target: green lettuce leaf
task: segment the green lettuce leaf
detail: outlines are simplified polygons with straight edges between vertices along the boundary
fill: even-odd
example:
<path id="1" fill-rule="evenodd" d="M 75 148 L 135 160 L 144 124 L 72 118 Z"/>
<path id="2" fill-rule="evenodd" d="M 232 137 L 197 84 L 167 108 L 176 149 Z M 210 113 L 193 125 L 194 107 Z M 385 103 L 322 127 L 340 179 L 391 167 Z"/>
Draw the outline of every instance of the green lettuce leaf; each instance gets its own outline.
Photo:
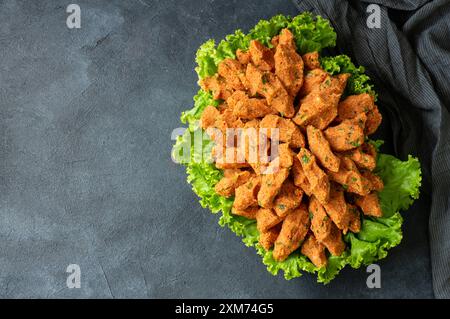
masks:
<path id="1" fill-rule="evenodd" d="M 348 80 L 345 95 L 353 94 L 357 94 L 368 93 L 372 95 L 377 99 L 377 95 L 372 84 L 370 83 L 370 79 L 365 73 L 364 75 L 365 69 L 363 66 L 356 67 L 348 56 L 344 55 L 340 55 L 332 57 L 326 56 L 320 58 L 321 65 L 323 69 L 333 75 L 343 73 L 350 73 L 351 75 Z"/>
<path id="2" fill-rule="evenodd" d="M 242 238 L 245 245 L 255 248 L 270 273 L 275 275 L 282 270 L 285 278 L 290 279 L 301 276 L 303 272 L 316 273 L 318 282 L 329 283 L 347 264 L 354 268 L 372 263 L 386 256 L 389 249 L 399 244 L 402 238 L 401 226 L 403 219 L 398 211 L 407 209 L 418 196 L 421 183 L 421 173 L 419 160 L 410 156 L 407 161 L 402 161 L 390 155 L 378 154 L 376 173 L 383 179 L 385 186 L 379 196 L 384 216 L 380 218 L 362 217 L 361 231 L 357 234 L 349 233 L 343 237 L 349 248 L 340 256 L 329 256 L 328 265 L 322 268 L 315 267 L 309 260 L 298 251 L 294 252 L 283 262 L 274 261 L 271 251 L 265 251 L 258 243 L 259 234 L 254 221 L 230 213 L 234 198 L 225 198 L 215 193 L 214 186 L 223 176 L 222 172 L 211 163 L 211 151 L 212 143 L 199 127 L 198 122 L 204 109 L 209 105 L 218 106 L 219 101 L 214 100 L 210 93 L 200 90 L 194 98 L 194 107 L 182 113 L 181 119 L 188 127 L 184 134 L 178 137 L 172 151 L 173 160 L 186 166 L 187 178 L 193 190 L 200 198 L 200 204 L 214 213 L 222 212 L 218 223 L 223 227 L 227 227 Z M 207 41 L 199 49 L 196 56 L 197 65 L 196 70 L 200 79 L 216 74 L 218 63 L 227 57 L 234 58 L 237 49 L 247 50 L 251 39 L 257 39 L 267 46 L 271 46 L 270 40 L 284 28 L 290 28 L 296 39 L 298 50 L 301 54 L 334 46 L 336 41 L 336 34 L 326 19 L 315 17 L 307 11 L 293 18 L 281 15 L 275 16 L 269 20 L 262 20 L 246 35 L 240 30 L 227 36 L 216 47 L 214 40 Z M 377 97 L 368 76 L 364 74 L 364 68 L 355 66 L 348 56 L 341 55 L 334 57 L 321 57 L 321 66 L 330 74 L 351 73 L 345 94 L 369 93 Z M 368 141 L 379 149 L 384 141 Z M 199 148 L 198 139 L 203 140 Z"/>
<path id="3" fill-rule="evenodd" d="M 377 167 L 376 172 L 385 182 L 385 187 L 379 194 L 382 206 L 381 205 L 384 216 L 389 216 L 400 210 L 406 210 L 419 196 L 419 189 L 421 185 L 421 174 L 420 163 L 418 159 L 411 156 L 408 157 L 408 160 L 403 162 L 393 156 L 384 154 L 380 154 Z"/>

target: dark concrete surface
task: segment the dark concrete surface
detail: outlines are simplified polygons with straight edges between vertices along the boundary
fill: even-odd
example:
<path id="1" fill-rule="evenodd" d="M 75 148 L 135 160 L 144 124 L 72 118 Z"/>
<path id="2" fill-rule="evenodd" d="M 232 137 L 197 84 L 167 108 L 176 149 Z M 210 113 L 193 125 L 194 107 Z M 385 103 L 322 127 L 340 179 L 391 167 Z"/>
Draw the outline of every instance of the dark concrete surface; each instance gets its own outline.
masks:
<path id="1" fill-rule="evenodd" d="M 192 96 L 197 92 L 194 59 L 196 48 L 208 38 L 220 39 L 237 28 L 248 29 L 261 19 L 280 13 L 295 15 L 297 11 L 291 1 L 152 1 L 148 0 L 110 1 L 75 1 L 81 8 L 81 29 L 67 29 L 65 8 L 74 1 L 23 1 L 1 0 L 0 9 L 0 297 L 58 297 L 150 297 L 317 298 L 433 297 L 427 236 L 427 213 L 416 208 L 407 213 L 404 242 L 379 263 L 382 270 L 382 289 L 367 289 L 365 269 L 346 269 L 328 286 L 318 285 L 310 274 L 290 281 L 269 274 L 252 248 L 245 247 L 235 235 L 217 225 L 218 217 L 201 208 L 185 179 L 184 169 L 170 161 L 171 131 L 179 125 L 179 113 L 192 105 Z M 81 289 L 66 288 L 66 267 L 73 262 L 81 266 Z"/>

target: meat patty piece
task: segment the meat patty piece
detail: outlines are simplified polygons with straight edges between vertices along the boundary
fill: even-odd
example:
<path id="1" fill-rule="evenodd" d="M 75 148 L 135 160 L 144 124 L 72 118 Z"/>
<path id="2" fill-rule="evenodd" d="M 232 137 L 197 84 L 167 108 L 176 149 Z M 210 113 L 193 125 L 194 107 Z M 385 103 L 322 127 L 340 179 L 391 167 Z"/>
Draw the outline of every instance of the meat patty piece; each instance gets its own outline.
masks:
<path id="1" fill-rule="evenodd" d="M 270 250 L 273 246 L 276 240 L 279 235 L 281 228 L 281 223 L 271 228 L 265 232 L 260 233 L 259 238 L 259 243 L 266 251 Z"/>
<path id="2" fill-rule="evenodd" d="M 345 242 L 344 242 L 342 237 L 342 233 L 333 222 L 332 225 L 331 231 L 328 237 L 323 240 L 322 241 L 322 242 L 326 247 L 329 252 L 334 256 L 338 256 L 342 255 L 346 248 Z"/>
<path id="3" fill-rule="evenodd" d="M 324 205 L 326 211 L 328 215 L 337 227 L 342 230 L 345 235 L 349 228 L 350 223 L 353 218 L 353 216 L 347 206 L 344 196 L 344 192 L 339 188 L 334 185 L 331 188 L 329 201 Z"/>
<path id="4" fill-rule="evenodd" d="M 278 224 L 283 220 L 275 214 L 271 209 L 264 208 L 260 208 L 257 212 L 256 214 L 257 228 L 260 233 L 262 233 L 266 232 L 273 227 Z"/>
<path id="5" fill-rule="evenodd" d="M 236 169 L 231 170 L 226 170 L 225 175 L 215 186 L 215 192 L 220 195 L 226 197 L 230 197 L 234 195 L 235 189 L 248 181 L 251 177 L 251 173 L 247 171 L 243 171 Z"/>
<path id="6" fill-rule="evenodd" d="M 204 110 L 202 114 L 200 124 L 203 129 L 206 129 L 210 127 L 213 127 L 216 121 L 220 116 L 220 112 L 216 107 L 212 106 L 207 106 Z"/>
<path id="7" fill-rule="evenodd" d="M 311 229 L 315 235 L 315 236 L 319 241 L 323 241 L 324 239 L 328 237 L 331 232 L 333 222 L 331 221 L 324 208 L 322 204 L 313 196 L 311 196 L 309 202 L 309 216 L 311 220 Z"/>
<path id="8" fill-rule="evenodd" d="M 324 132 L 326 138 L 330 144 L 331 148 L 335 151 L 347 151 L 358 147 L 364 143 L 365 136 L 364 131 L 365 124 L 366 120 L 366 115 L 362 113 L 353 119 L 347 120 L 342 121 L 339 125 L 332 127 L 327 128 Z"/>
<path id="9" fill-rule="evenodd" d="M 309 258 L 314 265 L 319 268 L 327 266 L 327 258 L 325 252 L 325 246 L 316 240 L 313 234 L 308 234 L 303 244 L 301 249 L 301 253 Z"/>
<path id="10" fill-rule="evenodd" d="M 347 207 L 351 216 L 351 219 L 349 225 L 349 230 L 354 233 L 356 233 L 360 232 L 361 228 L 361 225 L 360 212 L 356 206 L 351 204 L 347 204 Z"/>
<path id="11" fill-rule="evenodd" d="M 299 94 L 302 98 L 303 97 L 309 94 L 315 90 L 318 90 L 319 88 L 320 83 L 322 83 L 328 75 L 328 73 L 322 69 L 318 68 L 315 69 L 311 70 L 306 72 L 306 73 L 303 80 L 303 84 L 300 90 Z"/>
<path id="12" fill-rule="evenodd" d="M 215 160 L 215 166 L 220 169 L 237 169 L 249 167 L 249 164 L 245 160 L 245 155 L 236 147 L 227 147 L 226 145 L 222 145 L 222 150 L 219 146 L 215 146 L 212 151 L 212 155 Z"/>
<path id="13" fill-rule="evenodd" d="M 293 164 L 293 160 L 295 153 L 292 151 L 287 143 L 282 143 L 284 144 L 280 144 L 276 147 L 277 151 L 277 154 L 274 154 L 276 150 L 272 149 L 271 148 L 272 155 L 271 153 L 272 156 L 277 155 L 277 156 L 274 161 L 277 161 L 280 167 L 285 168 L 290 168 Z"/>
<path id="14" fill-rule="evenodd" d="M 275 243 L 275 246 L 273 252 L 273 256 L 276 261 L 282 261 L 286 259 L 292 252 L 299 248 L 306 235 L 308 231 L 310 226 L 310 222 L 308 213 L 305 205 L 301 205 L 290 213 L 286 217 L 283 222 L 280 233 Z"/>
<path id="15" fill-rule="evenodd" d="M 293 99 L 297 94 L 301 87 L 303 82 L 303 61 L 300 55 L 296 51 L 296 47 L 292 33 L 287 29 L 283 29 L 279 36 L 278 44 L 276 47 L 274 58 L 275 66 L 275 75 L 279 78 L 290 95 Z"/>
<path id="16" fill-rule="evenodd" d="M 332 255 L 336 256 L 340 256 L 345 249 L 345 244 L 342 238 L 342 233 L 337 227 L 331 220 L 327 214 L 324 207 L 320 203 L 314 196 L 310 198 L 309 207 L 309 212 L 311 220 L 311 228 L 317 240 L 323 244 L 329 251 Z"/>
<path id="17" fill-rule="evenodd" d="M 234 207 L 232 207 L 232 211 L 231 209 L 232 214 L 244 217 L 248 219 L 256 219 L 256 214 L 259 209 L 259 207 L 257 206 L 252 206 L 245 209 L 238 209 Z"/>
<path id="18" fill-rule="evenodd" d="M 337 109 L 339 100 L 345 88 L 349 74 L 339 74 L 341 75 L 333 76 L 327 75 L 317 88 L 300 100 L 299 110 L 293 119 L 296 124 L 303 126 L 310 124 L 321 130 L 325 129 L 334 119 L 337 115 L 338 111 Z"/>
<path id="19" fill-rule="evenodd" d="M 248 52 L 250 53 L 250 57 L 253 64 L 258 68 L 263 71 L 269 71 L 273 70 L 275 65 L 274 60 L 273 52 L 258 41 L 256 40 L 251 40 Z"/>
<path id="20" fill-rule="evenodd" d="M 316 51 L 312 52 L 310 52 L 303 55 L 302 54 L 302 58 L 306 70 L 310 70 L 319 69 L 320 67 L 319 57 L 319 53 Z"/>
<path id="21" fill-rule="evenodd" d="M 232 108 L 233 115 L 237 117 L 245 120 L 249 120 L 263 117 L 268 114 L 273 114 L 278 113 L 268 105 L 265 99 L 255 98 L 250 98 L 245 91 L 235 91 L 227 100 L 228 105 Z"/>
<path id="22" fill-rule="evenodd" d="M 380 192 L 384 187 L 384 184 L 382 179 L 380 177 L 373 173 L 369 171 L 362 171 L 361 174 L 363 177 L 370 181 L 371 187 L 372 185 L 372 190 Z"/>
<path id="23" fill-rule="evenodd" d="M 359 206 L 365 215 L 369 216 L 378 217 L 382 217 L 383 215 L 381 208 L 377 192 L 373 192 L 365 196 L 361 196 L 357 198 L 355 202 L 357 206 Z"/>
<path id="24" fill-rule="evenodd" d="M 293 184 L 302 189 L 307 196 L 311 196 L 312 194 L 311 186 L 304 172 L 301 164 L 298 158 L 299 157 L 294 157 L 292 169 L 292 173 L 294 182 L 295 183 Z"/>
<path id="25" fill-rule="evenodd" d="M 225 78 L 224 78 L 218 74 L 213 75 L 213 76 L 202 79 L 199 83 L 202 89 L 207 92 L 211 91 L 214 99 L 221 99 L 225 100 L 233 93 L 233 89 L 231 85 L 227 82 Z"/>
<path id="26" fill-rule="evenodd" d="M 259 176 L 255 176 L 248 181 L 244 184 L 236 188 L 235 193 L 235 199 L 233 205 L 233 207 L 240 211 L 247 209 L 248 207 L 257 205 L 257 194 L 259 190 L 261 183 L 261 179 Z"/>
<path id="27" fill-rule="evenodd" d="M 246 160 L 249 165 L 253 168 L 254 172 L 258 175 L 265 171 L 265 167 L 269 164 L 270 159 L 269 154 L 270 141 L 268 140 L 267 136 L 263 131 L 259 129 L 260 120 L 251 120 L 245 124 L 243 129 L 239 133 L 237 139 L 238 147 L 244 154 Z"/>
<path id="28" fill-rule="evenodd" d="M 365 127 L 365 134 L 368 135 L 374 134 L 380 125 L 382 121 L 382 116 L 377 106 L 374 107 L 374 108 L 367 113 L 367 119 Z"/>
<path id="29" fill-rule="evenodd" d="M 371 191 L 373 187 L 368 179 L 361 175 L 356 165 L 350 158 L 344 156 L 340 156 L 341 164 L 338 172 L 327 171 L 331 180 L 341 185 L 348 192 L 354 193 L 363 196 L 367 195 Z"/>
<path id="30" fill-rule="evenodd" d="M 332 103 L 330 103 L 329 97 L 324 94 L 319 90 L 316 90 L 307 95 L 300 100 L 299 106 L 299 110 L 293 119 L 296 124 L 304 127 L 310 123 L 313 119 L 321 116 L 325 111 L 330 110 L 330 112 L 333 112 L 332 108 Z M 337 107 L 334 112 L 337 116 Z"/>
<path id="31" fill-rule="evenodd" d="M 237 49 L 236 53 L 236 57 L 239 62 L 243 65 L 247 65 L 251 61 L 250 54 L 248 51 L 245 52 L 240 49 Z"/>
<path id="32" fill-rule="evenodd" d="M 371 171 L 375 169 L 376 165 L 376 158 L 373 156 L 364 152 L 361 146 L 357 148 L 352 150 L 345 154 L 349 157 L 349 158 L 353 160 L 354 162 L 359 168 L 364 169 Z"/>
<path id="33" fill-rule="evenodd" d="M 281 168 L 275 172 L 262 175 L 261 180 L 261 187 L 257 195 L 258 204 L 262 207 L 269 208 L 273 207 L 273 201 L 275 197 L 278 193 L 280 191 L 281 187 L 289 174 L 289 170 L 285 168 Z"/>
<path id="34" fill-rule="evenodd" d="M 251 95 L 256 95 L 257 93 L 265 97 L 269 105 L 283 116 L 291 119 L 294 115 L 295 111 L 293 104 L 293 99 L 286 90 L 280 80 L 273 73 L 262 71 L 251 63 L 247 65 L 246 74 L 246 78 L 249 85 L 248 89 L 250 90 Z"/>
<path id="35" fill-rule="evenodd" d="M 299 206 L 302 200 L 303 195 L 303 191 L 299 188 L 294 185 L 290 180 L 286 180 L 282 186 L 279 192 L 274 201 L 274 210 L 277 215 L 282 218 L 288 215 L 291 211 Z"/>
<path id="36" fill-rule="evenodd" d="M 310 150 L 316 157 L 323 167 L 331 171 L 336 172 L 339 170 L 340 163 L 340 159 L 332 152 L 329 143 L 322 132 L 310 124 L 307 128 L 307 134 L 308 142 Z"/>
<path id="37" fill-rule="evenodd" d="M 328 176 L 317 164 L 316 161 L 315 156 L 305 148 L 301 148 L 299 153 L 297 156 L 299 160 L 310 185 L 311 191 L 314 196 L 323 204 L 327 203 L 329 198 L 330 190 L 330 184 Z"/>
<path id="38" fill-rule="evenodd" d="M 280 116 L 270 114 L 265 116 L 262 120 L 260 124 L 260 128 L 274 129 L 278 129 L 278 139 L 282 142 L 290 143 L 288 144 L 293 148 L 305 147 L 305 139 L 299 128 L 295 124 L 292 120 L 280 117 Z"/>
<path id="39" fill-rule="evenodd" d="M 342 121 L 348 119 L 352 119 L 363 113 L 367 113 L 375 107 L 374 102 L 374 97 L 367 93 L 362 93 L 364 94 L 352 95 L 349 96 L 339 103 L 338 108 L 338 115 L 337 120 Z"/>
<path id="40" fill-rule="evenodd" d="M 227 58 L 223 60 L 218 64 L 218 74 L 226 80 L 228 86 L 235 90 L 244 90 L 245 88 L 240 79 L 241 77 L 245 75 L 245 70 L 242 64 L 238 60 Z"/>

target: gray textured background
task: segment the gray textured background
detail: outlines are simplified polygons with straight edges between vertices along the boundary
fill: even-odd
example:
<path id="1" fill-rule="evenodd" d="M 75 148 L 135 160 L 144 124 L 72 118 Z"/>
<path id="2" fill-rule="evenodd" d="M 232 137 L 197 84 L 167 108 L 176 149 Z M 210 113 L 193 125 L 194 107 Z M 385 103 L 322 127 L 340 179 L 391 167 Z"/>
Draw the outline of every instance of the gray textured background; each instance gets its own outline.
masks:
<path id="1" fill-rule="evenodd" d="M 295 15 L 297 11 L 291 1 L 138 1 L 76 1 L 81 7 L 82 28 L 70 30 L 66 27 L 66 6 L 73 1 L 30 1 L 0 0 L 0 297 L 244 297 L 310 298 L 319 297 L 433 297 L 427 231 L 427 203 L 419 201 L 406 215 L 403 244 L 391 251 L 387 259 L 380 262 L 382 273 L 382 289 L 366 289 L 366 269 L 355 270 L 347 268 L 328 286 L 317 285 L 312 275 L 289 281 L 268 274 L 254 250 L 245 247 L 235 235 L 217 225 L 218 217 L 201 208 L 185 179 L 184 169 L 170 161 L 171 130 L 179 125 L 179 113 L 192 105 L 192 96 L 197 92 L 194 59 L 196 48 L 209 37 L 220 39 L 237 28 L 248 29 L 261 19 L 280 13 Z M 66 289 L 66 266 L 72 263 L 80 264 L 82 274 L 82 289 Z"/>

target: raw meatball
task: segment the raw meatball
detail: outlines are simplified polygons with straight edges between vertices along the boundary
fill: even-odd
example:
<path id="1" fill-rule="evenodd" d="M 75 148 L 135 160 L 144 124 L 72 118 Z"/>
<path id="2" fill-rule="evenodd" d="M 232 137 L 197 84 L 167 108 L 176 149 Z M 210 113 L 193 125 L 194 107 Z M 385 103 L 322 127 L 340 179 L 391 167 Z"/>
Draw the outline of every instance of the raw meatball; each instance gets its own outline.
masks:
<path id="1" fill-rule="evenodd" d="M 325 246 L 318 242 L 314 236 L 313 234 L 309 234 L 303 244 L 301 249 L 301 253 L 309 258 L 314 265 L 319 268 L 324 267 L 327 265 L 327 258 L 325 252 Z"/>
<path id="2" fill-rule="evenodd" d="M 281 224 L 279 224 L 264 232 L 260 233 L 259 239 L 259 243 L 266 251 L 271 249 L 273 246 L 276 240 L 279 235 L 281 228 Z"/>
<path id="3" fill-rule="evenodd" d="M 304 172 L 309 182 L 311 189 L 312 194 L 323 204 L 328 202 L 330 190 L 330 184 L 329 179 L 326 173 L 317 165 L 315 157 L 313 154 L 304 148 L 301 148 L 299 153 L 297 156 L 300 162 Z"/>
<path id="4" fill-rule="evenodd" d="M 310 125 L 307 128 L 307 135 L 308 139 L 309 147 L 311 151 L 317 158 L 323 167 L 331 171 L 336 172 L 339 170 L 340 163 L 340 159 L 332 152 L 330 146 L 328 142 L 321 131 Z"/>
<path id="5" fill-rule="evenodd" d="M 239 61 L 229 58 L 222 60 L 218 65 L 218 74 L 226 80 L 228 86 L 235 90 L 241 90 L 245 89 L 245 88 L 240 79 L 240 76 L 244 76 L 245 72 L 243 65 Z"/>
<path id="6" fill-rule="evenodd" d="M 250 219 L 256 219 L 256 213 L 258 212 L 259 208 L 258 206 L 252 206 L 245 209 L 238 209 L 234 207 L 232 209 L 232 214 L 244 217 Z"/>
<path id="7" fill-rule="evenodd" d="M 304 65 L 307 70 L 311 70 L 320 68 L 319 55 L 320 54 L 316 51 L 312 52 L 310 52 L 303 55 L 302 54 L 302 59 L 304 63 Z"/>
<path id="8" fill-rule="evenodd" d="M 359 197 L 358 197 L 355 202 L 362 210 L 365 216 L 366 215 L 376 217 L 382 217 L 383 214 L 381 208 L 379 200 L 377 193 L 373 192 L 365 196 Z"/>
<path id="9" fill-rule="evenodd" d="M 250 172 L 246 171 L 236 170 L 226 170 L 225 175 L 215 186 L 215 192 L 220 195 L 225 197 L 229 197 L 234 195 L 235 189 L 245 183 L 249 180 L 251 176 Z"/>
<path id="10" fill-rule="evenodd" d="M 311 219 L 311 229 L 318 241 L 325 245 L 331 254 L 335 256 L 340 256 L 345 249 L 345 244 L 342 239 L 342 235 L 341 232 L 328 216 L 324 208 L 314 196 L 310 198 L 309 208 L 309 212 Z"/>
<path id="11" fill-rule="evenodd" d="M 366 135 L 370 135 L 374 133 L 382 122 L 382 116 L 377 107 L 375 106 L 372 110 L 367 113 L 367 119 L 365 129 L 365 133 Z"/>
<path id="12" fill-rule="evenodd" d="M 252 95 L 260 94 L 266 98 L 269 105 L 283 116 L 289 118 L 293 117 L 295 112 L 293 104 L 293 99 L 286 90 L 280 80 L 272 73 L 262 71 L 250 63 L 247 66 L 246 73 L 246 77 L 250 86 L 249 88 Z"/>
<path id="13" fill-rule="evenodd" d="M 370 192 L 372 188 L 371 182 L 360 173 L 357 168 L 355 164 L 350 158 L 346 157 L 340 157 L 341 161 L 341 164 L 338 172 L 328 172 L 330 179 L 342 185 L 343 189 L 349 192 L 364 196 Z"/>
<path id="14" fill-rule="evenodd" d="M 305 147 L 305 140 L 303 135 L 300 130 L 295 124 L 292 120 L 283 118 L 276 115 L 266 115 L 262 120 L 260 124 L 260 128 L 275 129 L 275 128 L 279 129 L 278 133 L 278 137 L 281 142 L 287 142 L 293 148 Z"/>
<path id="15" fill-rule="evenodd" d="M 244 210 L 249 207 L 257 205 L 257 194 L 259 190 L 260 186 L 261 180 L 259 176 L 255 177 L 252 177 L 249 181 L 235 189 L 235 200 L 232 206 L 238 210 Z"/>
<path id="16" fill-rule="evenodd" d="M 338 108 L 338 115 L 337 120 L 342 121 L 346 119 L 352 119 L 362 113 L 366 113 L 374 108 L 374 99 L 372 95 L 365 93 L 357 95 L 351 95 L 349 96 L 339 103 Z"/>
<path id="17" fill-rule="evenodd" d="M 289 214 L 292 210 L 300 205 L 303 195 L 303 191 L 299 188 L 294 185 L 291 181 L 288 180 L 284 182 L 279 193 L 275 199 L 274 204 L 274 210 L 277 215 L 282 218 Z"/>
<path id="18" fill-rule="evenodd" d="M 281 81 L 288 92 L 292 97 L 296 96 L 303 82 L 303 61 L 299 54 L 296 51 L 296 47 L 292 33 L 287 29 L 283 29 L 280 34 L 278 44 L 276 47 L 274 58 L 275 66 L 275 74 Z"/>
<path id="19" fill-rule="evenodd" d="M 289 214 L 287 216 L 283 222 L 281 230 L 279 235 L 275 243 L 275 247 L 273 251 L 273 256 L 276 261 L 282 261 L 286 259 L 292 252 L 299 248 L 306 235 L 308 231 L 310 226 L 310 222 L 308 213 L 305 206 L 301 204 L 301 206 L 295 209 Z"/>
<path id="20" fill-rule="evenodd" d="M 280 190 L 283 183 L 289 175 L 289 170 L 285 168 L 281 168 L 276 172 L 262 175 L 261 182 L 261 187 L 257 195 L 258 203 L 261 207 L 271 208 L 273 204 L 273 200 Z"/>
<path id="21" fill-rule="evenodd" d="M 346 120 L 342 121 L 342 123 L 336 126 L 327 128 L 324 132 L 326 138 L 330 144 L 331 148 L 336 151 L 345 151 L 356 148 L 363 144 L 365 139 L 364 128 L 366 118 L 365 114 L 361 114 L 354 119 Z"/>
<path id="22" fill-rule="evenodd" d="M 311 191 L 311 186 L 304 172 L 301 164 L 298 158 L 299 157 L 294 157 L 294 159 L 292 169 L 294 183 L 295 185 L 303 190 L 307 196 L 311 196 L 312 192 Z"/>
<path id="23" fill-rule="evenodd" d="M 251 60 L 255 66 L 264 71 L 270 71 L 274 69 L 274 59 L 272 51 L 256 40 L 252 40 L 250 43 L 249 50 Z"/>
<path id="24" fill-rule="evenodd" d="M 262 233 L 266 232 L 273 227 L 278 224 L 283 220 L 275 214 L 271 209 L 263 208 L 261 208 L 257 211 L 256 216 L 257 224 L 257 228 L 260 233 Z"/>

